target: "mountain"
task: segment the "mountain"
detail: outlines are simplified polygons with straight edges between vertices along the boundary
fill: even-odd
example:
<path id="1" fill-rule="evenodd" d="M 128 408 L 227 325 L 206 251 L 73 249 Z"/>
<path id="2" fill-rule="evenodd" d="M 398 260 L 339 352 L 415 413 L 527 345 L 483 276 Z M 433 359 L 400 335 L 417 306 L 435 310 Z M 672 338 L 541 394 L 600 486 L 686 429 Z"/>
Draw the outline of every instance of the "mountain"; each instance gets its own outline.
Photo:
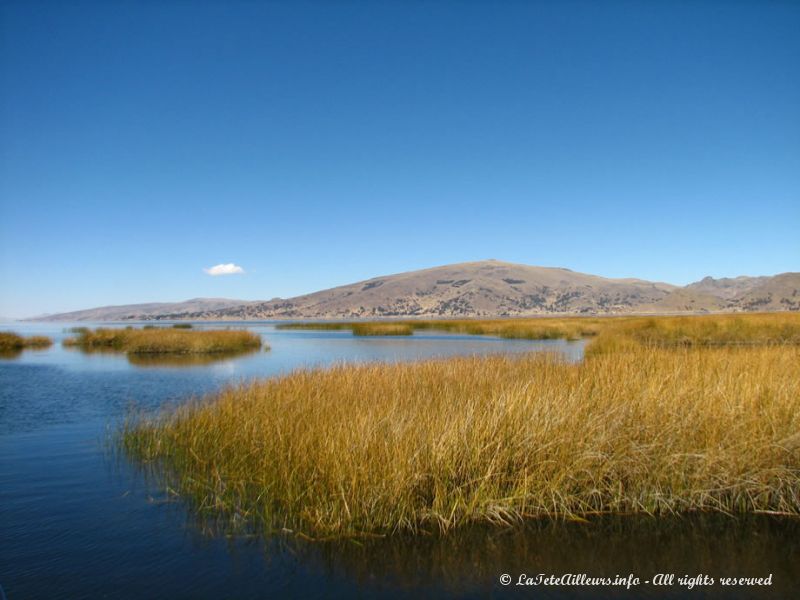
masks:
<path id="1" fill-rule="evenodd" d="M 676 289 L 656 302 L 642 305 L 637 309 L 642 312 L 661 313 L 694 312 L 713 312 L 726 310 L 729 303 L 724 299 L 713 294 L 689 289 L 685 287 Z"/>
<path id="2" fill-rule="evenodd" d="M 241 306 L 247 303 L 241 300 L 214 298 L 196 298 L 187 301 L 170 303 L 154 303 L 108 306 L 57 314 L 51 314 L 33 318 L 28 320 L 43 321 L 105 321 L 128 320 L 142 320 L 162 318 L 167 314 L 199 313 Z"/>
<path id="3" fill-rule="evenodd" d="M 290 299 L 258 303 L 218 311 L 210 318 L 361 318 L 415 316 L 507 316 L 528 314 L 625 312 L 642 303 L 654 302 L 668 295 L 675 286 L 632 279 L 609 279 L 558 268 L 535 267 L 489 260 L 451 265 L 375 278 Z"/>
<path id="4" fill-rule="evenodd" d="M 719 311 L 800 311 L 800 273 L 785 273 L 773 276 L 724 278 L 716 279 L 709 277 L 675 290 L 663 299 L 651 305 L 641 307 L 644 311 L 661 312 L 677 312 L 690 311 L 694 312 Z"/>
<path id="5" fill-rule="evenodd" d="M 734 278 L 725 278 L 715 279 L 711 277 L 706 277 L 700 281 L 687 285 L 686 289 L 691 291 L 709 294 L 721 298 L 729 300 L 733 300 L 767 283 L 770 277 L 756 277 L 741 276 Z"/>
<path id="6" fill-rule="evenodd" d="M 783 273 L 766 279 L 758 285 L 749 289 L 731 301 L 731 307 L 746 311 L 769 310 L 789 310 L 796 311 L 800 310 L 800 273 Z"/>
<path id="7" fill-rule="evenodd" d="M 379 277 L 292 298 L 248 302 L 220 299 L 196 299 L 185 302 L 108 307 L 47 316 L 44 321 L 72 321 L 175 319 L 219 320 L 371 318 L 394 317 L 493 317 L 560 314 L 605 314 L 780 310 L 800 310 L 800 273 L 786 273 L 771 277 L 707 278 L 684 287 L 636 279 L 611 279 L 561 268 L 541 267 L 487 260 L 450 265 Z"/>

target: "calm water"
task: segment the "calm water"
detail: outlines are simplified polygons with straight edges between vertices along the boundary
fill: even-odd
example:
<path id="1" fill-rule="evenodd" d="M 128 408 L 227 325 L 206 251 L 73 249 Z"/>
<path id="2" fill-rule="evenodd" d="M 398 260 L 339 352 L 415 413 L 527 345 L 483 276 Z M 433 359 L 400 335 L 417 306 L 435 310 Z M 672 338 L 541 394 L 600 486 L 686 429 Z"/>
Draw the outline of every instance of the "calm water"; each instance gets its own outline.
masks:
<path id="1" fill-rule="evenodd" d="M 659 573 L 720 576 L 773 576 L 772 586 L 763 588 L 694 588 L 692 597 L 787 598 L 800 587 L 800 524 L 796 521 L 763 517 L 737 521 L 725 517 L 658 520 L 642 518 L 613 519 L 586 525 L 537 525 L 509 532 L 476 528 L 449 537 L 399 537 L 361 542 L 310 544 L 284 539 L 230 538 L 151 487 L 133 466 L 107 446 L 108 435 L 132 406 L 151 408 L 214 390 L 232 381 L 279 374 L 303 366 L 345 361 L 408 360 L 443 355 L 552 350 L 579 359 L 581 343 L 516 341 L 430 333 L 398 338 L 355 338 L 348 332 L 276 331 L 271 324 L 247 324 L 272 346 L 271 351 L 203 364 L 130 363 L 124 355 L 88 354 L 61 348 L 64 324 L 13 324 L 0 329 L 50 335 L 58 342 L 49 351 L 26 351 L 14 358 L 0 359 L 0 582 L 10 600 L 33 598 L 118 598 L 421 597 L 451 596 L 472 597 L 527 595 L 542 598 L 643 597 L 685 598 L 687 588 L 642 586 L 633 589 L 569 587 L 503 587 L 499 575 L 585 573 L 591 576 L 637 575 L 644 581 Z"/>

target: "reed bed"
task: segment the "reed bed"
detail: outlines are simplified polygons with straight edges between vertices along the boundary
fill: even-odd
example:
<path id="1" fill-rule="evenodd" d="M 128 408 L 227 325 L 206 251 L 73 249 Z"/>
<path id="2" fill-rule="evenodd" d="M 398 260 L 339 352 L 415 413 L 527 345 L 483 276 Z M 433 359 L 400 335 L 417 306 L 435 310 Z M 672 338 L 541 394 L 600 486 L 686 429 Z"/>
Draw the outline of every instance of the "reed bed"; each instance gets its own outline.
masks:
<path id="1" fill-rule="evenodd" d="M 25 337 L 12 332 L 0 332 L 0 352 L 13 352 L 20 351 L 27 348 L 39 349 L 51 346 L 53 342 L 51 338 L 44 336 L 31 336 Z"/>
<path id="2" fill-rule="evenodd" d="M 181 369 L 189 367 L 201 367 L 219 363 L 233 359 L 240 358 L 245 354 L 253 353 L 256 350 L 245 350 L 241 351 L 206 353 L 180 354 L 171 353 L 153 354 L 126 354 L 127 359 L 129 364 L 142 368 L 172 368 Z"/>
<path id="3" fill-rule="evenodd" d="M 511 339 L 567 339 L 574 340 L 595 335 L 613 318 L 602 318 L 576 317 L 574 318 L 546 318 L 475 320 L 470 319 L 458 320 L 424 320 L 407 322 L 415 329 L 437 330 L 474 335 L 489 335 Z"/>
<path id="4" fill-rule="evenodd" d="M 164 354 L 217 354 L 239 352 L 261 348 L 262 342 L 260 336 L 245 330 L 201 330 L 168 328 L 136 329 L 99 328 L 94 330 L 85 329 L 79 332 L 77 336 L 64 340 L 64 346 L 77 347 L 84 350 L 112 350 L 135 354 L 157 355 Z"/>
<path id="5" fill-rule="evenodd" d="M 800 313 L 742 313 L 668 317 L 664 316 L 652 317 L 638 316 L 616 317 L 554 317 L 501 319 L 406 320 L 398 321 L 334 322 L 303 322 L 278 324 L 277 329 L 346 330 L 360 331 L 359 335 L 387 335 L 380 332 L 388 326 L 401 326 L 416 330 L 436 330 L 477 335 L 490 335 L 512 339 L 575 339 L 590 338 L 604 334 L 602 342 L 596 340 L 598 350 L 602 346 L 611 349 L 629 344 L 662 345 L 764 344 L 769 343 L 800 344 Z"/>
<path id="6" fill-rule="evenodd" d="M 602 329 L 600 333 L 587 348 L 588 355 L 628 350 L 641 346 L 654 347 L 742 345 L 800 344 L 800 313 L 764 313 L 760 314 L 735 314 L 692 316 L 639 318 L 619 320 Z"/>
<path id="7" fill-rule="evenodd" d="M 310 330 L 333 331 L 349 330 L 357 336 L 412 335 L 415 328 L 414 323 L 397 321 L 376 321 L 372 322 L 314 322 L 284 323 L 276 325 L 276 329 L 293 330 Z"/>
<path id="8" fill-rule="evenodd" d="M 327 331 L 350 330 L 357 323 L 353 322 L 344 322 L 332 321 L 326 322 L 303 321 L 301 322 L 294 322 L 280 323 L 275 326 L 277 330 L 316 330 Z M 364 322 L 365 325 L 376 324 L 380 322 Z"/>
<path id="9" fill-rule="evenodd" d="M 319 538 L 424 530 L 448 531 L 468 523 L 513 524 L 529 518 L 578 519 L 601 513 L 683 513 L 689 511 L 800 514 L 800 346 L 660 347 L 637 344 L 625 352 L 596 354 L 576 365 L 547 354 L 460 358 L 405 364 L 371 364 L 298 371 L 279 378 L 235 386 L 160 414 L 132 418 L 122 429 L 120 442 L 129 455 L 154 467 L 170 487 L 202 513 L 223 517 L 233 526 L 249 523 L 267 531 L 288 529 Z"/>
<path id="10" fill-rule="evenodd" d="M 411 334 L 415 330 L 434 330 L 475 335 L 490 335 L 512 339 L 577 339 L 595 335 L 615 318 L 591 318 L 587 317 L 557 318 L 542 317 L 523 319 L 462 319 L 375 321 L 353 322 L 309 322 L 285 323 L 277 325 L 277 329 L 348 330 L 348 329 L 359 335 L 387 335 L 380 332 L 388 326 L 407 328 Z"/>

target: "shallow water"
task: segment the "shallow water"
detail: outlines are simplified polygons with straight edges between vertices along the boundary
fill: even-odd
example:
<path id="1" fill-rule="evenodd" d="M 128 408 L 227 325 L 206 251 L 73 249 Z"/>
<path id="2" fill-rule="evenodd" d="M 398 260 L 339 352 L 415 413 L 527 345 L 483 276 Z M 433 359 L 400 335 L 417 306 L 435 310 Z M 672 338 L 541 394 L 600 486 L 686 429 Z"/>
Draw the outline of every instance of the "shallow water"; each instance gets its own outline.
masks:
<path id="1" fill-rule="evenodd" d="M 434 535 L 333 543 L 306 543 L 290 538 L 230 538 L 168 498 L 107 444 L 108 436 L 133 405 L 149 409 L 214 390 L 230 382 L 282 373 L 300 367 L 346 361 L 407 360 L 446 355 L 543 350 L 563 352 L 572 359 L 580 358 L 583 344 L 560 341 L 535 342 L 423 332 L 410 337 L 358 338 L 348 332 L 278 331 L 269 323 L 248 324 L 271 345 L 271 350 L 208 362 L 130 361 L 122 354 L 89 354 L 61 348 L 64 324 L 14 324 L 0 329 L 53 336 L 57 343 L 50 349 L 0 359 L 0 582 L 10 600 L 26 598 L 179 598 L 346 597 L 360 596 L 411 597 L 448 595 L 477 597 L 525 594 L 551 598 L 616 597 L 685 597 L 686 588 L 643 585 L 628 591 L 616 588 L 502 586 L 500 574 L 572 573 L 596 576 L 635 573 L 645 580 L 660 572 L 738 576 L 774 576 L 771 587 L 727 589 L 718 586 L 691 591 L 697 597 L 781 598 L 800 585 L 797 521 L 769 518 L 602 519 L 590 524 L 533 524 L 515 531 L 477 528 L 444 538 Z"/>

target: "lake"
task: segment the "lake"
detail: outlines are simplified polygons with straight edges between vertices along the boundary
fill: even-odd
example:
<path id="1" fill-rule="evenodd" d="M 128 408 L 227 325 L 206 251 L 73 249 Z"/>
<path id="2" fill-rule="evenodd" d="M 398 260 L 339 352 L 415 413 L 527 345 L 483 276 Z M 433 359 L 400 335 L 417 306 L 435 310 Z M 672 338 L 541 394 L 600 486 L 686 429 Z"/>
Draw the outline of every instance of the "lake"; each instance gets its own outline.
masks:
<path id="1" fill-rule="evenodd" d="M 718 585 L 691 591 L 699 597 L 740 598 L 784 598 L 800 588 L 800 525 L 797 520 L 764 516 L 735 519 L 719 515 L 673 518 L 623 517 L 598 519 L 590 523 L 534 523 L 515 529 L 470 528 L 449 536 L 402 536 L 354 541 L 311 543 L 291 538 L 236 537 L 198 517 L 158 487 L 110 443 L 117 426 L 132 409 L 149 410 L 211 392 L 229 383 L 280 374 L 302 367 L 344 362 L 413 360 L 441 356 L 554 350 L 579 361 L 582 342 L 505 340 L 495 338 L 418 332 L 409 337 L 355 337 L 348 331 L 279 331 L 271 322 L 223 325 L 244 326 L 261 334 L 271 350 L 208 362 L 129 361 L 125 354 L 87 353 L 60 347 L 68 324 L 6 324 L 0 329 L 54 337 L 54 347 L 0 359 L 0 582 L 9 600 L 33 598 L 130 598 L 409 597 L 473 597 L 525 595 L 553 598 L 627 597 L 682 598 L 688 593 L 686 585 L 641 585 L 633 589 L 578 586 L 514 586 L 520 575 L 583 573 L 592 577 L 636 576 L 648 580 L 660 573 L 684 576 L 773 577 L 769 587 L 723 588 Z M 502 573 L 514 577 L 509 587 L 499 582 Z"/>

